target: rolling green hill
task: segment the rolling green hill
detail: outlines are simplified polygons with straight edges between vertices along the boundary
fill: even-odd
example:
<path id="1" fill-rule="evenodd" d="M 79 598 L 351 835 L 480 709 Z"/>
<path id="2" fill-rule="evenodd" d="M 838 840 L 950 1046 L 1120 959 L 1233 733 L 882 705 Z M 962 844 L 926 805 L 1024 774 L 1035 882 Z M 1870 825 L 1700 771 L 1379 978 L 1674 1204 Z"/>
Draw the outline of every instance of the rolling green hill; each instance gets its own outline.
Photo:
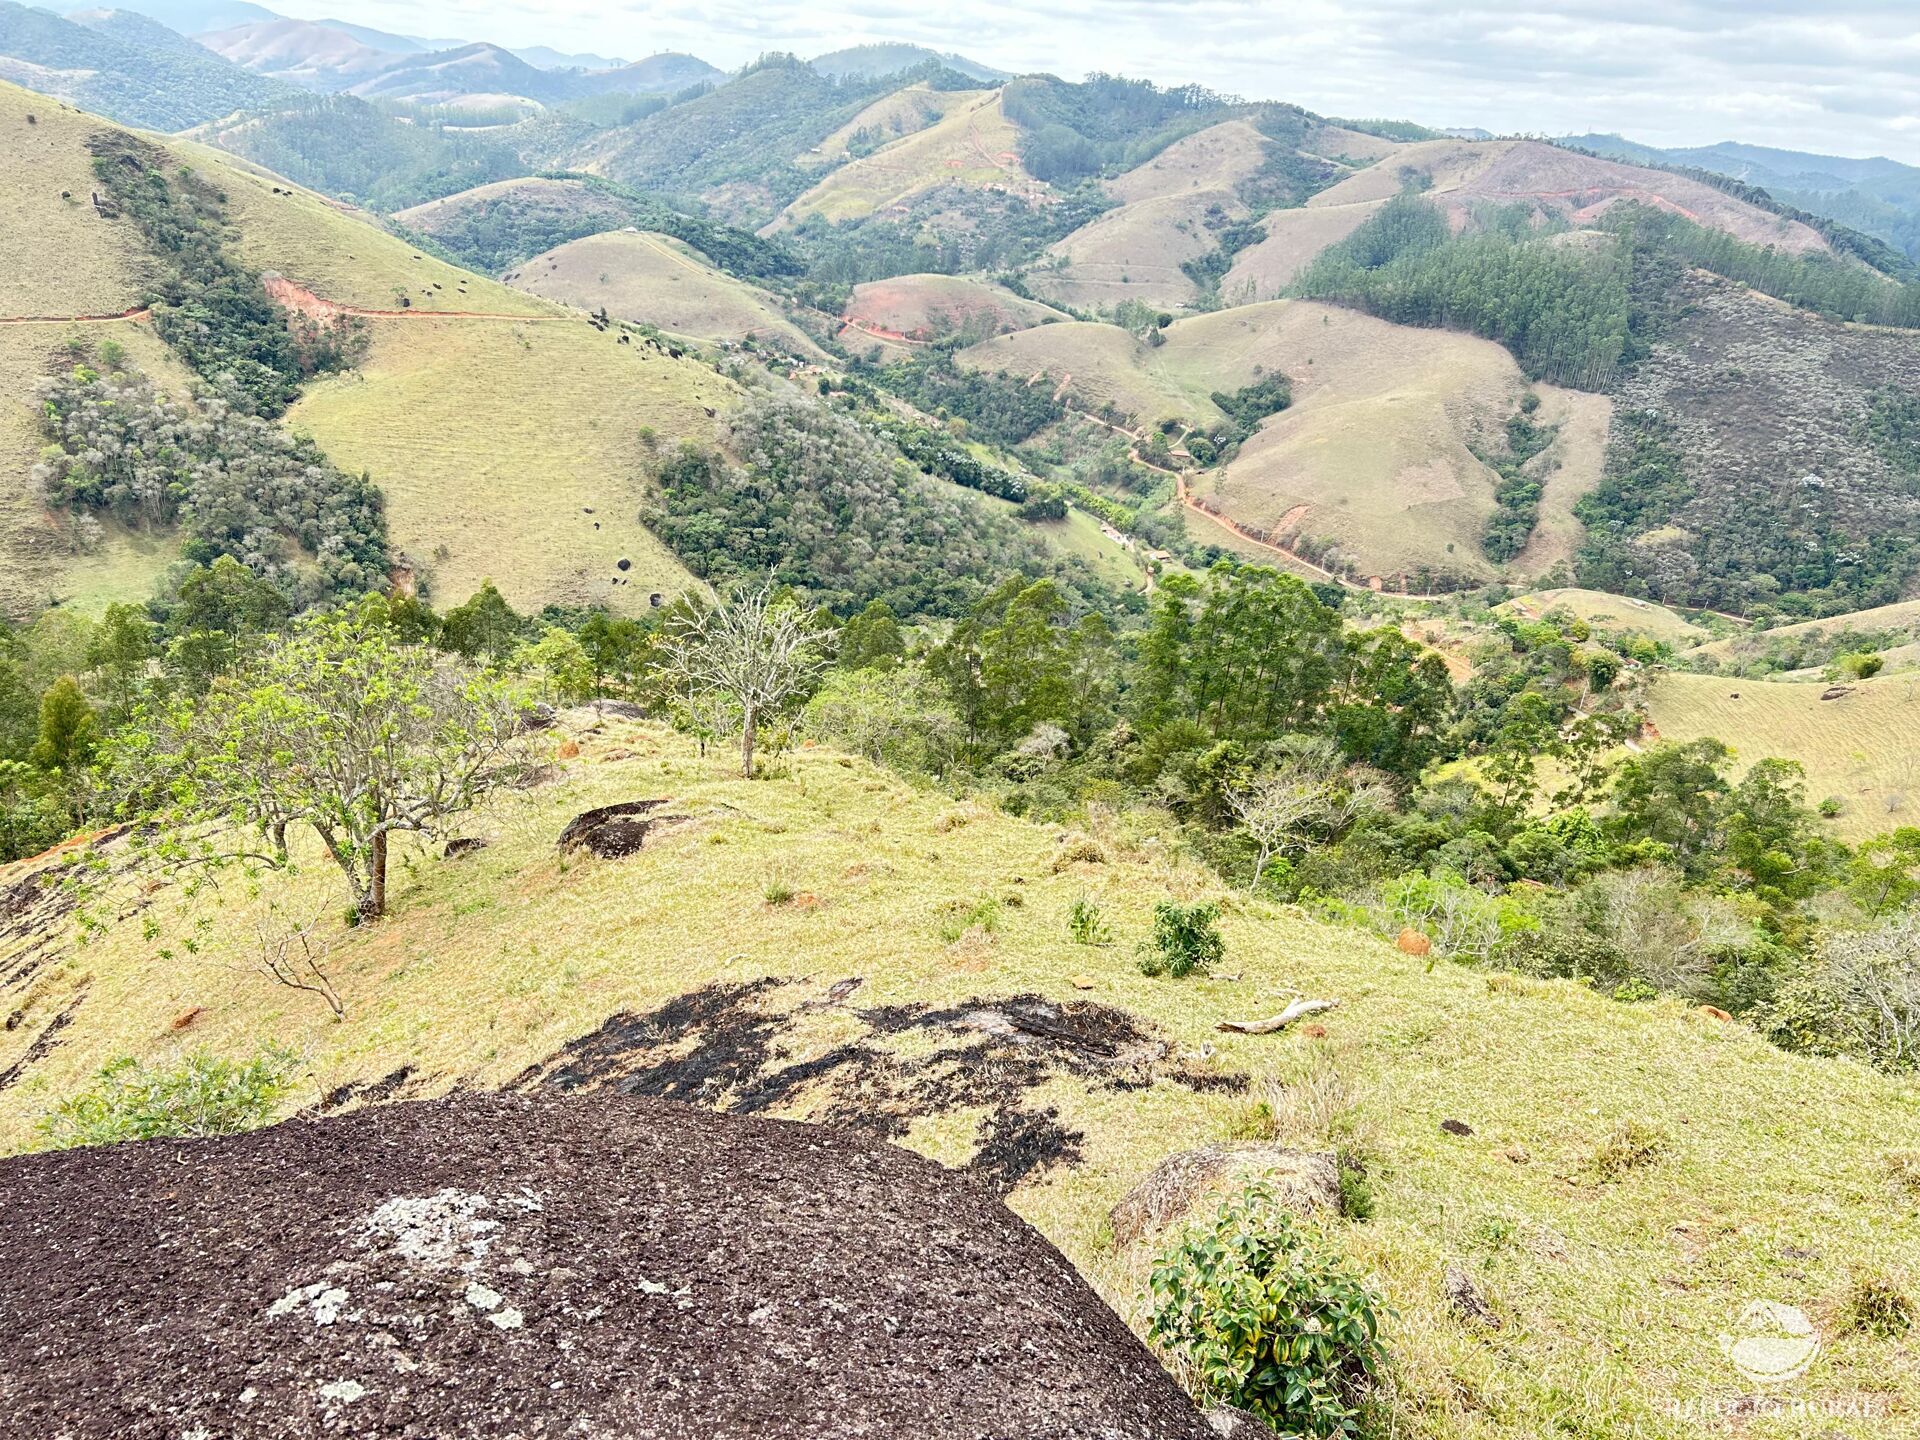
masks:
<path id="1" fill-rule="evenodd" d="M 291 296 L 323 317 L 345 308 L 395 313 L 368 320 L 372 352 L 363 368 L 312 387 L 288 423 L 316 438 L 336 465 L 371 472 L 387 491 L 392 545 L 457 602 L 489 574 L 522 606 L 601 597 L 616 608 L 648 608 L 652 593 L 679 589 L 686 574 L 639 524 L 639 428 L 648 425 L 668 440 L 711 433 L 708 410 L 730 390 L 708 366 L 619 345 L 580 315 L 417 252 L 364 215 L 190 141 L 171 145 L 180 162 L 220 177 L 233 250 L 247 266 L 283 277 Z M 151 262 L 130 220 L 103 217 L 89 202 L 89 140 L 104 123 L 0 86 L 0 132 L 15 136 L 29 163 L 0 173 L 0 237 L 31 263 L 8 271 L 0 293 L 10 314 L 51 317 L 43 323 L 0 324 L 0 474 L 0 606 L 26 616 L 55 597 L 88 608 L 147 594 L 176 552 L 171 536 L 108 533 L 98 554 L 75 554 L 33 493 L 29 472 L 39 449 L 32 379 L 67 363 L 58 352 L 69 334 L 85 343 L 117 337 L 149 373 L 184 388 L 185 378 L 139 320 L 71 321 L 65 317 L 116 314 L 140 303 Z M 604 507 L 596 530 L 587 506 Z"/>

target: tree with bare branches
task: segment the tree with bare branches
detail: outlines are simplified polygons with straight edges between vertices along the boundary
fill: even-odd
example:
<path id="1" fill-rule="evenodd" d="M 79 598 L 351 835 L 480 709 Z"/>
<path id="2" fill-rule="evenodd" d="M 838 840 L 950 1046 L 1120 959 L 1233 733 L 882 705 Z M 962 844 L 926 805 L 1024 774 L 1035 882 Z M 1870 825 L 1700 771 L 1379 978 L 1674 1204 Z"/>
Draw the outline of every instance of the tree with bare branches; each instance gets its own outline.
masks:
<path id="1" fill-rule="evenodd" d="M 689 606 L 672 620 L 664 650 L 668 666 L 688 694 L 722 697 L 739 714 L 742 775 L 751 779 L 759 726 L 803 693 L 825 664 L 821 630 L 790 600 L 779 595 L 770 576 L 766 581 L 720 593 L 709 603 Z"/>

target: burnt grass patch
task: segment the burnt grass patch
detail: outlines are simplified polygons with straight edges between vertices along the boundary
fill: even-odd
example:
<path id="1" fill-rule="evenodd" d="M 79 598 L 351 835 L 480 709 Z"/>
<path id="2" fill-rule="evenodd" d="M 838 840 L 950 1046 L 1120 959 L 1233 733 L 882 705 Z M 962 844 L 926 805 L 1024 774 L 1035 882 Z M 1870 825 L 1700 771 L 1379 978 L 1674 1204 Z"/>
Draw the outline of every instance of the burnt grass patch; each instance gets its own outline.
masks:
<path id="1" fill-rule="evenodd" d="M 954 1006 L 902 1005 L 842 1007 L 859 982 L 842 980 L 820 995 L 809 995 L 798 980 L 769 977 L 748 982 L 708 984 L 645 1012 L 620 1012 L 511 1081 L 514 1090 L 612 1091 L 738 1113 L 766 1113 L 807 1098 L 810 1118 L 884 1140 L 899 1140 L 915 1119 L 961 1110 L 983 1110 L 969 1170 L 1001 1195 L 1054 1167 L 1081 1160 L 1084 1136 L 1032 1093 L 1055 1076 L 1070 1075 L 1099 1090 L 1134 1091 L 1169 1082 L 1199 1091 L 1244 1091 L 1246 1076 L 1202 1070 L 1177 1058 L 1170 1044 L 1125 1010 L 1088 1001 L 1056 1002 L 1034 994 L 973 998 Z M 843 1009 L 865 1031 L 807 1059 L 795 1059 L 790 1041 L 797 1017 L 829 1008 Z M 918 1035 L 924 1043 L 897 1049 L 890 1041 Z"/>

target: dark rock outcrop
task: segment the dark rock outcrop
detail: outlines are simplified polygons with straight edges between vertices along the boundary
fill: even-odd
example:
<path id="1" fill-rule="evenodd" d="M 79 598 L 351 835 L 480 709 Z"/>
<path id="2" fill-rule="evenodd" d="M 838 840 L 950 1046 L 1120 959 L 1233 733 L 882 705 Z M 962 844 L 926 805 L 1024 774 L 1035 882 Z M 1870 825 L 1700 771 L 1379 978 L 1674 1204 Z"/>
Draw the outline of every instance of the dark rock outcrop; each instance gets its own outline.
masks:
<path id="1" fill-rule="evenodd" d="M 0 1161 L 8 1260 L 0 1269 L 0 1435 L 92 1438 L 592 1435 L 697 1440 L 870 1436 L 1209 1440 L 1212 1429 L 1147 1351 L 1045 1240 L 974 1182 L 904 1151 L 834 1130 L 622 1097 L 472 1095 L 389 1105 L 219 1140 L 133 1144 Z"/>

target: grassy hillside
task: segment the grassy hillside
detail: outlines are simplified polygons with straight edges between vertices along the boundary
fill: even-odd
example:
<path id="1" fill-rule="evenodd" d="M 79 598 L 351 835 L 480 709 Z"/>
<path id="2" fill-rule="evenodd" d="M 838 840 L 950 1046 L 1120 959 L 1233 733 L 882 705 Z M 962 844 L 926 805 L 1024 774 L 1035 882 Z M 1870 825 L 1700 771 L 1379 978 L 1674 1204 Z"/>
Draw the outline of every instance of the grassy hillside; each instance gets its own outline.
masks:
<path id="1" fill-rule="evenodd" d="M 1672 672 L 1657 679 L 1648 692 L 1649 719 L 1662 739 L 1680 741 L 1710 736 L 1726 741 L 1744 763 L 1771 756 L 1799 762 L 1806 771 L 1808 798 L 1838 797 L 1845 807 L 1832 829 L 1851 841 L 1914 821 L 1914 810 L 1920 806 L 1920 686 L 1911 675 L 1886 675 L 1858 684 L 1849 695 L 1822 701 L 1827 683 L 1746 680 Z"/>
<path id="2" fill-rule="evenodd" d="M 997 285 L 966 277 L 930 274 L 900 276 L 856 285 L 841 315 L 850 329 L 841 338 L 850 345 L 857 345 L 862 334 L 928 340 L 951 334 L 988 336 L 1061 321 L 1067 317 L 1049 307 L 1023 298 Z"/>
<path id="3" fill-rule="evenodd" d="M 1223 893 L 1123 824 L 1080 838 L 925 792 L 824 752 L 800 752 L 775 780 L 743 784 L 658 727 L 606 722 L 551 784 L 502 801 L 468 827 L 492 847 L 454 863 L 419 854 L 404 871 L 392 920 L 357 932 L 327 927 L 329 968 L 347 1004 L 345 1021 L 249 969 L 259 902 L 235 887 L 192 953 L 159 954 L 193 915 L 172 890 L 150 898 L 151 940 L 130 920 L 81 948 L 57 924 L 0 939 L 0 985 L 17 1022 L 0 1036 L 0 1086 L 0 1149 L 32 1145 L 36 1118 L 121 1053 L 164 1061 L 196 1046 L 235 1056 L 273 1039 L 301 1053 L 300 1105 L 411 1096 L 553 1073 L 724 1105 L 887 1126 L 909 1147 L 1015 1185 L 1010 1198 L 1137 1325 L 1148 1247 L 1116 1254 L 1105 1212 L 1165 1154 L 1259 1132 L 1363 1155 L 1376 1203 L 1372 1220 L 1320 1222 L 1395 1307 L 1385 1333 L 1397 1361 L 1387 1403 L 1394 1433 L 1458 1440 L 1536 1440 L 1543 1434 L 1671 1440 L 1700 1436 L 1699 1406 L 1738 1404 L 1752 1386 L 1724 1361 L 1718 1341 L 1756 1294 L 1799 1305 L 1816 1317 L 1827 1345 L 1791 1397 L 1836 1407 L 1821 1434 L 1866 1438 L 1920 1402 L 1920 1373 L 1910 1346 L 1843 1329 L 1848 1290 L 1863 1273 L 1910 1277 L 1920 1254 L 1909 1159 L 1916 1116 L 1912 1089 L 1847 1063 L 1792 1058 L 1672 1001 L 1624 1007 L 1578 986 L 1427 964 L 1375 939 Z M 1131 957 L 1157 898 L 1221 899 L 1228 956 L 1220 979 L 1147 980 Z M 1025 992 L 1083 1008 L 1078 1016 L 1147 1032 L 1136 1062 L 1119 1067 L 1067 1045 L 1021 1046 L 980 1034 L 995 1006 Z M 586 806 L 659 795 L 692 820 L 625 861 L 559 860 L 554 835 Z M 1320 1024 L 1266 1037 L 1221 1035 L 1215 1022 L 1270 1014 L 1298 994 L 1343 1000 Z M 1448 1312 L 1442 1277 L 1450 1264 L 1474 1277 L 1502 1324 L 1476 1332 Z M 318 863 L 272 896 L 295 918 L 337 910 L 335 889 Z M 1067 909 L 1082 897 L 1104 905 L 1119 943 L 1099 950 L 1068 942 Z M 1627 1126 L 1654 1143 L 1645 1163 L 1607 1164 Z M 1741 1431 L 1759 1437 L 1805 1433 L 1760 1417 Z M 769 903 L 776 880 L 797 898 Z"/>
<path id="4" fill-rule="evenodd" d="M 779 223 L 783 225 L 816 216 L 833 223 L 862 220 L 901 205 L 922 192 L 944 185 L 1005 190 L 1039 199 L 1045 190 L 1022 169 L 1017 152 L 1018 130 L 1002 113 L 999 92 L 968 92 L 930 126 L 883 144 L 879 149 L 841 165 L 787 206 Z"/>
<path id="5" fill-rule="evenodd" d="M 668 332 L 706 341 L 755 339 L 796 355 L 824 359 L 817 345 L 786 316 L 776 296 L 722 273 L 670 236 L 622 231 L 586 237 L 535 257 L 511 274 L 514 285 L 542 297 L 589 311 L 605 310 L 617 318 L 653 325 Z"/>
<path id="6" fill-rule="evenodd" d="M 313 386 L 289 422 L 312 433 L 338 465 L 371 471 L 386 491 L 393 541 L 459 600 L 490 574 L 518 605 L 601 598 L 618 609 L 645 608 L 650 594 L 683 586 L 686 573 L 637 522 L 641 427 L 650 427 L 667 441 L 712 431 L 706 408 L 724 403 L 730 388 L 707 367 L 617 343 L 562 307 L 439 261 L 379 228 L 369 217 L 195 142 L 170 141 L 179 161 L 216 176 L 225 194 L 234 251 L 250 266 L 282 275 L 324 304 L 407 314 L 369 320 L 373 352 L 363 369 Z M 0 87 L 0 133 L 19 134 L 29 166 L 0 171 L 0 222 L 31 263 L 0 278 L 11 314 L 111 314 L 137 302 L 144 259 L 131 222 L 102 220 L 87 201 L 88 139 L 103 122 L 63 111 L 12 87 Z M 40 444 L 32 408 L 31 381 L 60 359 L 65 324 L 0 325 L 0 475 L 0 604 L 20 612 L 56 596 L 87 607 L 146 596 L 173 553 L 172 544 L 113 533 L 98 555 L 72 556 L 33 499 L 27 473 Z M 86 326 L 119 339 L 147 372 L 185 383 L 164 347 L 137 323 Z M 60 188 L 74 189 L 80 203 L 61 201 Z"/>
<path id="7" fill-rule="evenodd" d="M 1554 588 L 1518 595 L 1501 607 L 1535 620 L 1552 611 L 1565 610 L 1587 622 L 1594 630 L 1611 635 L 1639 635 L 1681 648 L 1709 633 L 1673 610 L 1649 602 L 1579 588 Z"/>
<path id="8" fill-rule="evenodd" d="M 1335 544 L 1362 576 L 1405 577 L 1423 567 L 1455 575 L 1492 576 L 1478 543 L 1493 506 L 1494 474 L 1474 451 L 1501 444 L 1500 433 L 1527 387 L 1513 358 L 1498 345 L 1456 334 L 1399 327 L 1332 306 L 1284 300 L 1180 319 L 1163 331 L 1165 344 L 1149 347 L 1118 327 L 1080 323 L 1048 326 L 993 339 L 962 353 L 963 364 L 1051 378 L 1094 404 L 1111 404 L 1150 425 L 1173 418 L 1211 424 L 1222 417 L 1209 397 L 1278 372 L 1292 380 L 1293 405 L 1263 426 L 1230 464 L 1193 482 L 1201 502 L 1262 535 Z M 1596 478 L 1605 432 L 1605 402 L 1542 388 L 1552 415 L 1567 419 L 1555 443 L 1534 462 L 1548 477 L 1545 512 L 1559 517 L 1559 551 L 1567 547 L 1571 492 Z M 1522 573 L 1544 571 L 1555 557 L 1543 551 Z"/>
<path id="9" fill-rule="evenodd" d="M 801 166 L 837 164 L 848 159 L 853 150 L 868 154 L 894 140 L 924 131 L 955 111 L 977 105 L 988 92 L 981 90 L 939 90 L 924 82 L 909 85 L 875 100 L 816 146 L 796 158 Z"/>
<path id="10" fill-rule="evenodd" d="M 1325 249 L 1347 238 L 1386 202 L 1382 200 L 1366 200 L 1343 205 L 1306 207 L 1272 212 L 1262 223 L 1263 239 L 1236 254 L 1233 264 L 1221 284 L 1221 292 L 1229 303 L 1240 304 L 1278 298 L 1306 266 Z"/>
<path id="11" fill-rule="evenodd" d="M 372 321 L 372 354 L 358 371 L 316 383 L 288 414 L 289 427 L 312 435 L 335 462 L 352 470 L 368 469 L 385 493 L 392 539 L 431 580 L 436 600 L 458 603 L 490 577 L 517 608 L 538 609 L 543 603 L 601 604 L 621 613 L 644 611 L 655 592 L 675 593 L 689 583 L 685 570 L 636 518 L 644 497 L 642 427 L 650 424 L 669 444 L 675 437 L 711 434 L 706 408 L 727 405 L 733 388 L 702 363 L 671 360 L 642 344 L 623 345 L 580 319 L 512 321 L 395 318 Z"/>
<path id="12" fill-rule="evenodd" d="M 1813 649 L 1829 648 L 1830 643 L 1845 635 L 1920 638 L 1920 600 L 1907 600 L 1823 619 L 1745 632 L 1701 644 L 1689 652 L 1689 658 L 1736 664 L 1753 660 L 1771 651 L 1804 646 Z"/>
<path id="13" fill-rule="evenodd" d="M 85 143 L 101 122 L 40 95 L 0 82 L 0 142 L 8 161 L 0 174 L 0 251 L 10 258 L 0 269 L 0 317 L 116 314 L 139 302 L 145 258 L 134 227 L 103 218 L 89 201 L 97 185 Z"/>
<path id="14" fill-rule="evenodd" d="M 1079 307 L 1103 307 L 1131 299 L 1158 306 L 1180 306 L 1193 300 L 1200 289 L 1183 267 L 1216 249 L 1218 228 L 1245 218 L 1249 213 L 1237 190 L 1265 164 L 1267 141 L 1248 121 L 1232 120 L 1197 131 L 1109 183 L 1107 188 L 1119 205 L 1055 244 L 1028 280 L 1039 294 Z"/>

